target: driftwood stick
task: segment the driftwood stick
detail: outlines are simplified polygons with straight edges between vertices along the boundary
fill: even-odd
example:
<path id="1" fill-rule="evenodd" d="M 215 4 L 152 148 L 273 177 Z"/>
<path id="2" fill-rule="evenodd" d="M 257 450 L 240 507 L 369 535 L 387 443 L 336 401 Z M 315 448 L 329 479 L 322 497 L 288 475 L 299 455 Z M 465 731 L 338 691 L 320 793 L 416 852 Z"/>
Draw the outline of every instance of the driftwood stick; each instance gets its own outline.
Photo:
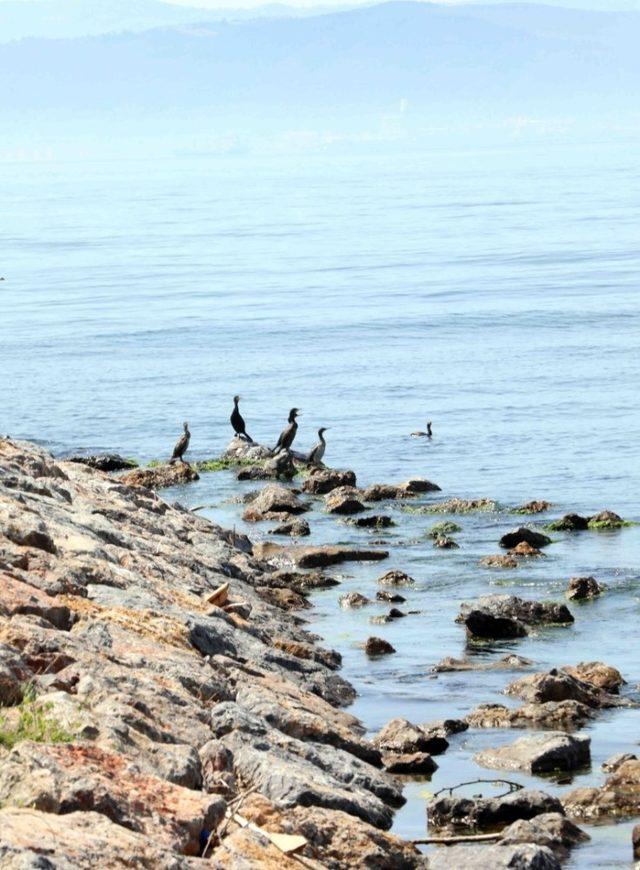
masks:
<path id="1" fill-rule="evenodd" d="M 470 835 L 464 835 L 444 837 L 431 837 L 420 839 L 416 839 L 408 841 L 413 845 L 452 845 L 457 843 L 470 842 L 486 842 L 498 840 L 502 837 L 502 833 L 488 833 L 490 834 Z"/>

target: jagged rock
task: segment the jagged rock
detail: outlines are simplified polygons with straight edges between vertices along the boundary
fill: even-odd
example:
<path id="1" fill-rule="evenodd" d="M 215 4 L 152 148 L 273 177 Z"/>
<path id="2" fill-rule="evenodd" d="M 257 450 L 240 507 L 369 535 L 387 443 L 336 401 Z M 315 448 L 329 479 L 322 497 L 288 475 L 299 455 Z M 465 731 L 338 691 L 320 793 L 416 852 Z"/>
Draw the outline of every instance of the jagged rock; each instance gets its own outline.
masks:
<path id="1" fill-rule="evenodd" d="M 125 486 L 138 487 L 154 490 L 181 485 L 199 480 L 199 476 L 192 466 L 186 463 L 177 462 L 173 464 L 166 464 L 151 468 L 139 468 L 119 477 L 119 483 Z"/>
<path id="2" fill-rule="evenodd" d="M 275 535 L 282 535 L 296 537 L 304 537 L 310 535 L 310 528 L 308 522 L 303 519 L 296 519 L 280 524 L 268 533 Z"/>
<path id="3" fill-rule="evenodd" d="M 361 494 L 359 490 L 354 487 L 348 486 L 342 486 L 330 491 L 325 497 L 325 507 L 328 513 L 347 515 L 363 512 L 365 507 L 361 500 Z"/>
<path id="4" fill-rule="evenodd" d="M 363 517 L 359 517 L 348 520 L 349 523 L 360 528 L 370 528 L 379 529 L 386 528 L 396 525 L 391 517 L 384 515 L 370 515 Z"/>
<path id="5" fill-rule="evenodd" d="M 615 771 L 609 775 L 601 787 L 588 787 L 576 789 L 562 796 L 562 802 L 567 813 L 575 818 L 588 820 L 603 818 L 632 817 L 637 816 L 640 803 L 640 760 L 628 760 L 617 767 Z"/>
<path id="6" fill-rule="evenodd" d="M 572 675 L 565 670 L 552 669 L 548 672 L 538 673 L 526 676 L 509 684 L 505 691 L 506 694 L 518 697 L 528 703 L 539 704 L 545 703 L 550 701 L 557 702 L 568 700 L 573 700 L 592 708 L 606 708 L 620 705 L 620 700 L 614 696 L 598 689 L 594 685 Z"/>
<path id="7" fill-rule="evenodd" d="M 383 755 L 383 764 L 386 771 L 393 774 L 417 776 L 420 775 L 430 775 L 438 769 L 438 766 L 429 753 L 417 752 L 409 754 L 400 754 L 388 753 Z"/>
<path id="8" fill-rule="evenodd" d="M 377 581 L 379 584 L 389 586 L 412 586 L 415 584 L 415 580 L 404 572 L 397 570 L 391 570 L 380 577 Z"/>
<path id="9" fill-rule="evenodd" d="M 510 617 L 495 615 L 486 610 L 474 609 L 466 613 L 464 620 L 467 632 L 472 637 L 483 639 L 512 639 L 526 636 L 527 632 L 526 626 L 518 620 Z"/>
<path id="10" fill-rule="evenodd" d="M 461 605 L 461 611 L 456 621 L 465 623 L 470 634 L 483 638 L 495 638 L 520 637 L 526 634 L 526 626 L 546 624 L 571 624 L 574 619 L 566 605 L 553 602 L 526 601 L 515 596 L 505 595 L 490 595 L 479 598 L 476 602 L 466 602 Z"/>
<path id="11" fill-rule="evenodd" d="M 531 546 L 527 541 L 522 541 L 509 551 L 513 555 L 527 558 L 545 556 L 538 548 Z"/>
<path id="12" fill-rule="evenodd" d="M 564 666 L 562 670 L 580 680 L 606 692 L 613 694 L 618 694 L 620 687 L 626 683 L 618 669 L 600 662 L 594 661 L 592 662 L 581 662 L 574 666 Z"/>
<path id="13" fill-rule="evenodd" d="M 547 511 L 553 506 L 550 502 L 543 500 L 534 500 L 515 508 L 513 513 L 528 514 L 533 514 L 542 513 Z"/>
<path id="14" fill-rule="evenodd" d="M 278 520 L 285 519 L 291 514 L 295 515 L 300 514 L 308 510 L 308 506 L 303 502 L 289 489 L 276 484 L 271 484 L 263 488 L 247 507 L 243 515 L 244 521 L 253 522 L 273 519 Z"/>
<path id="15" fill-rule="evenodd" d="M 483 750 L 475 756 L 475 761 L 484 767 L 513 770 L 520 770 L 533 774 L 548 773 L 557 770 L 574 770 L 590 762 L 590 737 L 574 736 L 561 732 L 546 732 L 541 734 L 523 737 L 510 744 L 496 748 Z"/>
<path id="16" fill-rule="evenodd" d="M 395 649 L 389 642 L 382 638 L 372 636 L 368 638 L 365 644 L 365 651 L 368 656 L 373 657 L 395 653 Z"/>
<path id="17" fill-rule="evenodd" d="M 637 760 L 637 756 L 631 753 L 627 753 L 619 752 L 608 759 L 601 765 L 603 772 L 612 773 L 618 770 L 621 765 L 628 761 Z"/>
<path id="18" fill-rule="evenodd" d="M 39 589 L 7 574 L 0 573 L 0 615 L 8 617 L 18 614 L 31 614 L 42 618 L 60 630 L 69 631 L 76 620 L 75 614 L 57 599 L 46 594 Z"/>
<path id="19" fill-rule="evenodd" d="M 487 670 L 514 669 L 520 669 L 527 668 L 533 665 L 532 661 L 516 654 L 509 654 L 494 662 L 485 662 L 476 658 L 468 659 L 458 659 L 451 657 L 447 657 L 431 669 L 435 672 L 467 671 L 476 670 L 480 671 Z"/>
<path id="20" fill-rule="evenodd" d="M 511 550 L 521 543 L 524 542 L 538 549 L 547 546 L 551 543 L 551 539 L 542 533 L 528 527 L 522 526 L 502 536 L 499 542 L 499 546 L 505 549 Z"/>
<path id="21" fill-rule="evenodd" d="M 586 577 L 571 577 L 567 588 L 566 597 L 571 600 L 578 600 L 591 599 L 600 595 L 602 591 L 600 586 L 594 578 L 590 576 Z"/>
<path id="22" fill-rule="evenodd" d="M 520 820 L 515 822 L 502 832 L 499 844 L 531 844 L 548 847 L 561 862 L 568 859 L 570 851 L 573 847 L 590 840 L 590 836 L 564 816 L 557 813 L 549 813 L 536 816 L 529 820 Z"/>
<path id="23" fill-rule="evenodd" d="M 546 527 L 552 531 L 577 531 L 586 530 L 588 527 L 588 519 L 579 515 L 574 513 L 564 515 L 561 519 L 552 522 Z"/>
<path id="24" fill-rule="evenodd" d="M 504 844 L 500 842 L 495 845 L 485 845 L 481 848 L 474 846 L 456 845 L 432 852 L 429 857 L 429 870 L 452 870 L 456 868 L 467 870 L 524 870 L 560 870 L 561 866 L 554 854 L 548 847 L 531 844 Z"/>
<path id="25" fill-rule="evenodd" d="M 28 683 L 31 673 L 20 655 L 10 647 L 0 643 L 0 707 L 7 707 L 19 703 L 22 699 L 24 692 L 24 686 Z M 2 606 L 0 602 L 0 612 L 2 612 Z"/>
<path id="26" fill-rule="evenodd" d="M 437 829 L 446 827 L 459 828 L 495 829 L 521 819 L 530 819 L 545 813 L 556 813 L 566 815 L 559 799 L 539 790 L 520 789 L 498 798 L 439 797 L 433 800 L 427 805 L 427 814 L 429 826 Z"/>
<path id="27" fill-rule="evenodd" d="M 445 536 L 440 536 L 435 539 L 433 545 L 435 548 L 444 549 L 456 549 L 460 547 L 452 538 Z"/>
<path id="28" fill-rule="evenodd" d="M 617 529 L 622 527 L 625 525 L 625 521 L 617 514 L 611 511 L 605 510 L 588 518 L 588 529 Z"/>
<path id="29" fill-rule="evenodd" d="M 311 494 L 320 495 L 324 495 L 340 487 L 356 488 L 356 476 L 354 472 L 350 470 L 342 470 L 313 468 L 303 485 L 303 491 Z"/>
<path id="30" fill-rule="evenodd" d="M 427 753 L 431 755 L 441 754 L 447 750 L 449 743 L 438 731 L 438 727 L 427 730 L 421 726 L 413 724 L 404 718 L 394 718 L 388 722 L 372 740 L 373 744 L 386 753 L 391 753 L 399 755 L 407 755 L 415 753 Z"/>
<path id="31" fill-rule="evenodd" d="M 517 568 L 519 563 L 513 556 L 505 554 L 497 554 L 484 557 L 480 560 L 480 565 L 484 567 L 493 568 L 500 568 L 513 569 Z"/>
<path id="32" fill-rule="evenodd" d="M 354 591 L 353 592 L 347 593 L 339 597 L 340 606 L 344 608 L 359 608 L 371 603 L 370 599 L 358 592 Z"/>
<path id="33" fill-rule="evenodd" d="M 76 455 L 66 458 L 67 462 L 77 463 L 104 472 L 111 472 L 137 468 L 138 464 L 135 460 L 124 458 L 118 454 L 99 454 L 95 455 Z"/>
<path id="34" fill-rule="evenodd" d="M 380 590 L 376 592 L 376 599 L 379 600 L 391 603 L 406 603 L 406 598 L 401 595 L 397 593 L 393 593 L 387 590 Z"/>
<path id="35" fill-rule="evenodd" d="M 466 716 L 466 721 L 472 727 L 483 728 L 526 728 L 535 727 L 573 729 L 581 727 L 594 716 L 591 709 L 585 705 L 573 700 L 567 700 L 559 702 L 548 702 L 541 704 L 528 704 L 516 709 L 497 704 L 481 704 Z"/>

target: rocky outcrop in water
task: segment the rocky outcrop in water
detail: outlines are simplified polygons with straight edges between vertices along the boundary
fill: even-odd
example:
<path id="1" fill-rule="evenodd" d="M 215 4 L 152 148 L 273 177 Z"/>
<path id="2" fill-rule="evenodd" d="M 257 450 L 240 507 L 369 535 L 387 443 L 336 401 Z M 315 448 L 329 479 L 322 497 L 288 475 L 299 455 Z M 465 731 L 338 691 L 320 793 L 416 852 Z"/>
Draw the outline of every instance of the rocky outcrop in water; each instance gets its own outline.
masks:
<path id="1" fill-rule="evenodd" d="M 551 602 L 526 601 L 515 596 L 505 595 L 491 595 L 482 597 L 475 602 L 462 604 L 460 614 L 455 621 L 464 623 L 470 635 L 483 639 L 504 639 L 522 637 L 526 635 L 530 626 L 561 624 L 565 625 L 573 622 L 574 618 L 565 604 Z"/>
<path id="2" fill-rule="evenodd" d="M 544 732 L 546 733 L 523 737 L 510 744 L 505 745 L 498 748 L 486 749 L 476 755 L 475 760 L 484 767 L 499 769 L 520 770 L 532 774 L 548 773 L 557 770 L 571 770 L 586 765 L 590 760 L 590 737 L 574 736 L 561 732 Z"/>
<path id="3" fill-rule="evenodd" d="M 348 866 L 355 847 L 381 866 L 418 867 L 424 862 L 413 848 L 384 833 L 403 798 L 395 781 L 383 771 L 380 751 L 366 740 L 361 722 L 339 708 L 354 698 L 353 688 L 338 675 L 339 654 L 321 647 L 288 612 L 288 602 L 271 603 L 271 595 L 304 599 L 305 582 L 298 572 L 282 571 L 255 558 L 249 541 L 176 505 L 170 506 L 143 485 L 129 485 L 79 464 L 58 462 L 32 445 L 0 441 L 0 744 L 0 864 L 30 867 L 46 850 L 47 867 L 137 866 L 166 868 L 299 866 L 276 845 L 278 832 L 296 836 L 299 856 L 328 867 Z M 323 576 L 310 574 L 309 587 L 323 584 Z M 210 861 L 197 857 L 208 840 Z"/>

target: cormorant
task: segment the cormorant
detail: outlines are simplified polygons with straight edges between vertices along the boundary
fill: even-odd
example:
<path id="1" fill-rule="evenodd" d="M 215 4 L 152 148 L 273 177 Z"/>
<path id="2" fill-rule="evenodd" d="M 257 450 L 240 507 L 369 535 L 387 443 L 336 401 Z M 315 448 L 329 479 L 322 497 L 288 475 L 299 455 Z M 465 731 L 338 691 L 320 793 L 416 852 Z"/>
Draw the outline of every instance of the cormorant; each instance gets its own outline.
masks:
<path id="1" fill-rule="evenodd" d="M 417 431 L 410 434 L 414 437 L 423 437 L 432 438 L 432 424 L 430 420 L 426 425 L 427 432 Z"/>
<path id="2" fill-rule="evenodd" d="M 245 422 L 239 410 L 239 406 L 240 396 L 236 395 L 233 399 L 234 403 L 234 408 L 230 418 L 230 421 L 236 435 L 244 438 L 249 442 L 254 444 L 253 440 L 246 431 L 246 427 Z"/>
<path id="3" fill-rule="evenodd" d="M 324 455 L 326 447 L 326 443 L 323 436 L 328 427 L 323 427 L 318 430 L 319 443 L 311 450 L 308 456 L 308 462 L 315 465 L 320 465 Z"/>
<path id="4" fill-rule="evenodd" d="M 174 464 L 178 459 L 183 463 L 187 464 L 183 457 L 188 448 L 190 440 L 191 434 L 188 427 L 189 426 L 188 422 L 184 422 L 183 426 L 184 428 L 184 432 L 175 445 L 172 456 L 170 460 L 170 464 Z"/>
<path id="5" fill-rule="evenodd" d="M 280 435 L 274 451 L 284 450 L 290 450 L 297 433 L 298 425 L 296 421 L 296 417 L 299 416 L 299 410 L 296 408 L 291 408 L 288 419 L 289 424 Z"/>

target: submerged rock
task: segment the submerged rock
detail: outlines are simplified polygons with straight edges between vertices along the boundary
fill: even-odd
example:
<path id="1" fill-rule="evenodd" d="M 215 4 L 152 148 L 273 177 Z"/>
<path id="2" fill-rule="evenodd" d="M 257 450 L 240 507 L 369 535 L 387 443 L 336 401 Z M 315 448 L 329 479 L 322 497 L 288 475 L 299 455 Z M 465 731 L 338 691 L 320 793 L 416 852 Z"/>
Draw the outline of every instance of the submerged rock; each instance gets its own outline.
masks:
<path id="1" fill-rule="evenodd" d="M 527 634 L 527 626 L 565 624 L 570 624 L 575 620 L 565 604 L 553 602 L 527 601 L 515 596 L 505 595 L 490 595 L 479 598 L 476 602 L 466 602 L 462 604 L 460 613 L 456 620 L 465 624 L 470 635 L 480 638 L 498 639 L 523 637 Z"/>
<path id="2" fill-rule="evenodd" d="M 589 576 L 571 577 L 567 588 L 566 597 L 571 600 L 582 600 L 595 598 L 601 594 L 602 590 L 594 577 Z"/>
<path id="3" fill-rule="evenodd" d="M 393 593 L 387 590 L 380 590 L 376 592 L 376 599 L 379 600 L 391 603 L 406 603 L 406 598 L 401 595 L 397 593 Z"/>
<path id="4" fill-rule="evenodd" d="M 303 519 L 294 519 L 281 524 L 274 529 L 270 530 L 269 534 L 296 537 L 304 537 L 310 535 L 310 528 L 308 522 Z"/>
<path id="5" fill-rule="evenodd" d="M 435 539 L 445 536 L 455 534 L 462 530 L 458 524 L 450 521 L 443 521 L 433 525 L 427 532 L 428 536 Z"/>
<path id="6" fill-rule="evenodd" d="M 540 532 L 525 526 L 520 527 L 511 531 L 502 536 L 499 542 L 499 546 L 505 549 L 511 550 L 521 543 L 526 543 L 533 547 L 538 549 L 547 546 L 551 543 L 551 539 L 547 536 Z"/>
<path id="7" fill-rule="evenodd" d="M 544 556 L 544 554 L 538 549 L 525 541 L 522 541 L 509 551 L 513 555 L 527 558 Z"/>
<path id="8" fill-rule="evenodd" d="M 415 580 L 404 572 L 397 570 L 392 570 L 387 572 L 379 578 L 377 582 L 382 585 L 391 586 L 412 586 L 415 584 Z"/>
<path id="9" fill-rule="evenodd" d="M 574 736 L 561 732 L 546 732 L 541 734 L 523 737 L 510 744 L 495 748 L 483 750 L 475 756 L 475 761 L 485 767 L 512 770 L 520 770 L 532 774 L 549 773 L 558 770 L 573 770 L 590 763 L 590 738 L 585 736 Z"/>
<path id="10" fill-rule="evenodd" d="M 374 502 L 386 500 L 400 500 L 414 497 L 419 494 L 431 492 L 440 491 L 440 487 L 436 484 L 421 478 L 412 479 L 400 484 L 373 484 L 369 486 L 364 490 L 363 495 L 364 500 L 368 502 Z"/>
<path id="11" fill-rule="evenodd" d="M 513 569 L 517 568 L 519 564 L 516 558 L 510 555 L 504 554 L 497 554 L 484 557 L 480 560 L 480 565 L 489 568 L 500 568 Z"/>
<path id="12" fill-rule="evenodd" d="M 311 494 L 320 495 L 324 495 L 340 487 L 356 488 L 356 476 L 354 472 L 349 470 L 343 470 L 312 468 L 307 478 L 303 484 L 303 491 Z"/>
<path id="13" fill-rule="evenodd" d="M 486 498 L 474 499 L 464 499 L 456 497 L 424 507 L 424 511 L 428 513 L 438 513 L 461 514 L 479 511 L 486 511 L 493 512 L 498 510 L 498 504 L 494 500 Z"/>
<path id="14" fill-rule="evenodd" d="M 533 500 L 517 507 L 513 511 L 514 513 L 523 514 L 535 514 L 547 512 L 552 506 L 550 502 L 543 500 Z"/>
<path id="15" fill-rule="evenodd" d="M 574 513 L 564 515 L 561 519 L 552 522 L 547 525 L 546 528 L 551 531 L 577 531 L 586 530 L 588 527 L 588 519 L 579 515 Z"/>
<path id="16" fill-rule="evenodd" d="M 530 667 L 534 664 L 532 661 L 516 654 L 507 654 L 498 660 L 487 662 L 477 658 L 457 659 L 453 657 L 447 657 L 437 664 L 431 669 L 435 672 L 474 671 L 510 669 L 521 669 Z"/>
<path id="17" fill-rule="evenodd" d="M 456 549 L 460 546 L 451 538 L 447 536 L 440 536 L 435 539 L 433 544 L 434 548 L 445 549 Z"/>
<path id="18" fill-rule="evenodd" d="M 368 656 L 374 657 L 396 653 L 395 649 L 387 640 L 373 636 L 368 638 L 365 644 L 365 651 Z"/>
<path id="19" fill-rule="evenodd" d="M 173 464 L 166 464 L 151 468 L 139 468 L 124 475 L 119 478 L 119 483 L 125 486 L 136 487 L 141 487 L 153 490 L 181 485 L 199 480 L 199 476 L 192 466 L 186 463 L 177 462 Z"/>
<path id="20" fill-rule="evenodd" d="M 391 517 L 384 515 L 370 515 L 363 517 L 359 517 L 346 521 L 353 525 L 360 528 L 370 528 L 377 529 L 388 528 L 396 525 Z"/>
<path id="21" fill-rule="evenodd" d="M 367 605 L 371 603 L 370 599 L 358 592 L 353 591 L 340 596 L 339 600 L 341 608 L 359 608 Z"/>
<path id="22" fill-rule="evenodd" d="M 521 819 L 530 819 L 545 813 L 556 813 L 566 815 L 559 799 L 542 791 L 531 789 L 519 789 L 506 795 L 496 798 L 471 798 L 450 796 L 434 798 L 427 806 L 427 814 L 429 826 L 437 829 L 446 827 L 457 828 L 495 829 Z"/>
<path id="23" fill-rule="evenodd" d="M 611 511 L 605 510 L 588 518 L 588 528 L 593 530 L 603 529 L 601 530 L 617 529 L 626 525 L 626 522 L 617 514 Z"/>

